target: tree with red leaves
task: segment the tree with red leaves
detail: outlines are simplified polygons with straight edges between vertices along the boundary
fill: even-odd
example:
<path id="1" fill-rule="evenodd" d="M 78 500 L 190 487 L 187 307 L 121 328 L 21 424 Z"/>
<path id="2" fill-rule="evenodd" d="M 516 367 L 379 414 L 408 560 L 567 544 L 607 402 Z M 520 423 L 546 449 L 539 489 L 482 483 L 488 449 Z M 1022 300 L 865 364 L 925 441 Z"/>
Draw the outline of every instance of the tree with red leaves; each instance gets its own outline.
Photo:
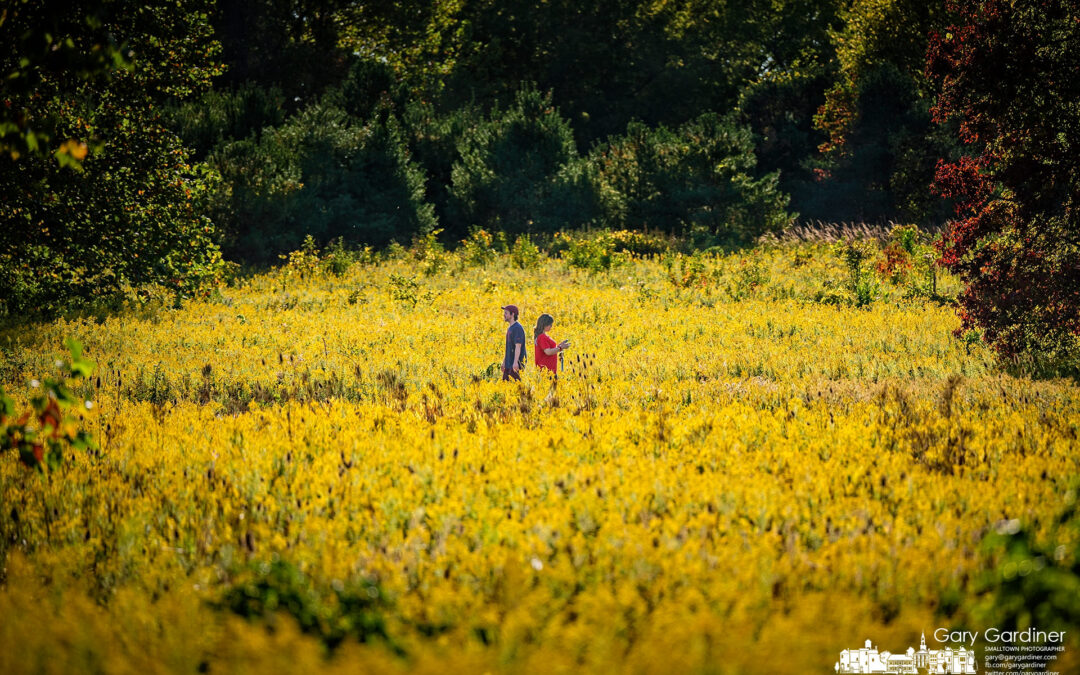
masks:
<path id="1" fill-rule="evenodd" d="M 949 0 L 953 23 L 944 33 L 931 34 L 925 73 L 938 87 L 938 100 L 932 111 L 936 122 L 958 121 L 960 139 L 972 153 L 955 161 L 937 163 L 935 190 L 954 201 L 956 213 L 940 246 L 942 263 L 961 276 L 967 286 L 960 299 L 961 332 L 977 328 L 1003 357 L 1075 369 L 1080 348 L 1080 103 L 1080 14 L 1074 0 Z"/>

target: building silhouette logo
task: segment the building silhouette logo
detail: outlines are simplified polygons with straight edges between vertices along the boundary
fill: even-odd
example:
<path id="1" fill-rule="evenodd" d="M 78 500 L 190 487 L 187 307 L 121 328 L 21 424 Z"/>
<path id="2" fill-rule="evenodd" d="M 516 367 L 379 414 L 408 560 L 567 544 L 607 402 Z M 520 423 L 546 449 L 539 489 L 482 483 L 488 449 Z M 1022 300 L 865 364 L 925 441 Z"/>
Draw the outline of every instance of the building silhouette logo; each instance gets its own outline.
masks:
<path id="1" fill-rule="evenodd" d="M 867 640 L 864 647 L 859 649 L 846 649 L 841 652 L 840 659 L 835 665 L 834 669 L 838 674 L 875 673 L 920 674 L 927 673 L 931 674 L 966 675 L 976 673 L 974 651 L 961 646 L 956 649 L 949 647 L 938 650 L 927 650 L 924 632 L 918 651 L 911 647 L 901 653 L 881 652 Z"/>

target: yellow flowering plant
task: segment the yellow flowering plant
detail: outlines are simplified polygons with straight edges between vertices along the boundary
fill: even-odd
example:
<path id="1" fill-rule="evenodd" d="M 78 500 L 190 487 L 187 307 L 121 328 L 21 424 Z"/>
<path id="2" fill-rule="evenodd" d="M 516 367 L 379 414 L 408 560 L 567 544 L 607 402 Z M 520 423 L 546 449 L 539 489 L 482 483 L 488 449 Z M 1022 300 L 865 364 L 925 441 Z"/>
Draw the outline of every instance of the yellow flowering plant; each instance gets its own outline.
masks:
<path id="1" fill-rule="evenodd" d="M 101 445 L 101 457 L 74 452 L 52 480 L 30 482 L 18 461 L 0 462 L 0 614 L 0 661 L 0 672 L 81 671 L 567 672 L 830 673 L 839 652 L 869 637 L 884 644 L 909 644 L 933 626 L 969 625 L 983 616 L 1016 616 L 1017 588 L 1061 588 L 1075 554 L 1076 528 L 1055 526 L 1080 468 L 1080 393 L 1072 381 L 1010 377 L 984 346 L 951 336 L 958 322 L 950 307 L 884 282 L 873 303 L 817 301 L 824 279 L 844 284 L 849 270 L 827 245 L 779 243 L 755 255 L 701 254 L 701 283 L 682 285 L 679 263 L 632 256 L 602 272 L 543 255 L 527 269 L 494 252 L 484 267 L 449 265 L 428 276 L 413 255 L 353 264 L 341 275 L 304 275 L 282 289 L 279 270 L 240 278 L 220 296 L 151 315 L 119 314 L 99 320 L 63 320 L 0 336 L 0 373 L 16 410 L 37 394 L 20 383 L 50 369 L 56 343 L 75 334 L 100 364 L 96 377 L 70 386 L 76 401 L 93 391 L 96 406 L 82 425 Z M 572 340 L 558 377 L 527 367 L 519 384 L 498 380 L 505 329 L 500 306 L 519 305 L 527 329 L 541 311 L 555 316 L 554 335 Z M 1024 586 L 988 583 L 1001 565 L 1067 550 L 1051 582 L 1025 577 Z M 1015 520 L 1029 543 L 1005 556 L 985 541 Z M 1080 667 L 1074 629 L 1057 670 Z M 942 272 L 939 293 L 957 292 L 959 281 Z M 745 293 L 720 292 L 745 280 Z"/>

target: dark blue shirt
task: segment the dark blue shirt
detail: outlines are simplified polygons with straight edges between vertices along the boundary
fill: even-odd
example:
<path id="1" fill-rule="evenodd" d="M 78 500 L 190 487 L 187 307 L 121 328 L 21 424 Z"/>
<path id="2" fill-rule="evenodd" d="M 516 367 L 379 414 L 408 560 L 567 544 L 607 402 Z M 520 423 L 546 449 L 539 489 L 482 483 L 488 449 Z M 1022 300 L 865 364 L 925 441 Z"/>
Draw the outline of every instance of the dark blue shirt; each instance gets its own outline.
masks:
<path id="1" fill-rule="evenodd" d="M 525 332 L 523 327 L 519 322 L 514 322 L 509 327 L 506 334 L 506 349 L 503 364 L 504 370 L 512 370 L 513 366 L 514 348 L 515 343 L 521 345 L 519 356 L 519 364 L 524 361 L 526 347 Z"/>

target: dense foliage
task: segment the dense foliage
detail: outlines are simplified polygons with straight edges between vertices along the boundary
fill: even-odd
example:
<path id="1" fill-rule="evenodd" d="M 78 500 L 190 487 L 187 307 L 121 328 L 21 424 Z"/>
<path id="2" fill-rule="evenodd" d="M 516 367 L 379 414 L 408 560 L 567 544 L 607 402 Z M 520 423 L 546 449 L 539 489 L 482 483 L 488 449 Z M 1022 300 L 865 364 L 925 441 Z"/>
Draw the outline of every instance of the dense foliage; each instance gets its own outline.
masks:
<path id="1" fill-rule="evenodd" d="M 937 159 L 948 154 L 952 147 L 944 130 L 937 131 L 930 118 L 931 88 L 923 72 L 929 31 L 941 25 L 943 11 L 938 3 L 915 0 L 855 0 L 840 11 L 841 27 L 833 32 L 837 74 L 814 118 L 815 127 L 827 135 L 820 146 L 821 155 L 808 161 L 818 172 L 819 181 L 809 190 L 796 191 L 800 207 L 812 218 L 867 221 L 901 220 L 923 224 L 940 223 L 946 215 L 944 202 L 928 189 Z"/>
<path id="2" fill-rule="evenodd" d="M 208 195 L 216 180 L 212 172 L 192 163 L 187 149 L 161 119 L 161 104 L 207 86 L 219 67 L 206 13 L 190 3 L 181 8 L 174 3 L 121 2 L 109 5 L 103 30 L 122 38 L 133 65 L 128 69 L 114 69 L 107 78 L 86 78 L 80 67 L 48 64 L 38 68 L 29 88 L 5 90 L 10 106 L 28 111 L 27 129 L 49 125 L 55 138 L 79 139 L 85 159 L 71 167 L 42 152 L 0 158 L 0 313 L 50 313 L 71 306 L 73 302 L 114 297 L 148 284 L 160 284 L 183 296 L 196 293 L 218 274 L 221 260 L 213 240 L 213 225 L 207 215 Z M 73 31 L 69 39 L 81 42 L 85 36 Z M 65 25 L 76 32 L 81 25 L 76 21 Z"/>
<path id="3" fill-rule="evenodd" d="M 49 80 L 61 76 L 72 86 L 107 83 L 115 69 L 131 67 L 124 55 L 124 46 L 118 44 L 107 23 L 112 7 L 100 0 L 80 3 L 82 11 L 73 11 L 67 4 L 38 2 L 34 0 L 16 0 L 5 4 L 0 19 L 0 80 L 3 84 L 3 101 L 0 107 L 0 152 L 14 159 L 29 154 L 44 157 L 53 155 L 61 165 L 76 166 L 87 155 L 86 129 L 65 130 L 63 117 L 44 113 L 36 104 L 43 88 L 50 88 Z"/>
<path id="4" fill-rule="evenodd" d="M 776 189 L 776 174 L 754 179 L 753 170 L 756 162 L 749 130 L 737 126 L 731 119 L 708 113 L 672 131 L 662 126 L 652 129 L 640 123 L 630 123 L 626 133 L 596 148 L 593 155 L 601 194 L 606 203 L 608 223 L 622 228 L 649 229 L 685 234 L 703 232 L 728 245 L 748 244 L 764 233 L 777 232 L 792 221 L 786 210 L 788 199 Z"/>
<path id="5" fill-rule="evenodd" d="M 214 86 L 224 90 L 232 90 L 250 85 L 271 89 L 275 88 L 284 93 L 283 104 L 290 113 L 316 102 L 325 90 L 338 84 L 347 74 L 349 64 L 348 51 L 341 48 L 342 28 L 347 25 L 341 13 L 353 3 L 348 0 L 216 0 L 210 19 L 216 38 L 222 43 L 222 59 L 228 66 Z M 361 3 L 366 5 L 389 6 L 395 2 Z"/>
<path id="6" fill-rule="evenodd" d="M 71 361 L 67 363 L 58 360 L 55 365 L 58 372 L 55 377 L 45 377 L 43 382 L 32 380 L 29 410 L 17 410 L 13 399 L 7 396 L 0 384 L 0 447 L 7 451 L 14 451 L 24 466 L 43 472 L 60 469 L 73 452 L 96 451 L 98 447 L 91 434 L 85 429 L 80 429 L 81 412 L 92 409 L 92 402 L 79 400 L 72 389 L 93 373 L 94 363 L 82 357 L 82 345 L 76 341 L 69 340 L 67 344 L 71 354 Z"/>
<path id="7" fill-rule="evenodd" d="M 942 87 L 934 113 L 939 120 L 956 120 L 970 155 L 937 166 L 936 188 L 955 201 L 958 219 L 952 222 L 942 248 L 942 260 L 969 284 L 961 299 L 963 329 L 977 329 L 1005 355 L 1060 363 L 1076 357 L 1080 327 L 1080 120 L 1080 26 L 1073 3 L 1058 0 L 1044 1 L 954 1 L 955 23 L 946 32 L 934 35 L 926 70 Z"/>
<path id="8" fill-rule="evenodd" d="M 262 262 L 274 260 L 279 253 L 297 248 L 307 235 L 324 242 L 340 238 L 351 244 L 387 245 L 393 239 L 406 240 L 434 229 L 432 206 L 424 201 L 424 176 L 410 159 L 398 121 L 384 110 L 364 125 L 332 104 L 315 104 L 294 115 L 279 127 L 266 129 L 262 134 L 218 145 L 207 161 L 219 170 L 225 180 L 212 212 L 224 232 L 226 250 L 235 255 Z"/>
<path id="9" fill-rule="evenodd" d="M 659 5 L 649 2 L 483 2 L 335 4 L 308 7 L 305 3 L 222 3 L 215 22 L 223 38 L 229 71 L 219 82 L 225 92 L 188 107 L 187 120 L 213 108 L 194 128 L 180 115 L 185 137 L 204 157 L 207 139 L 238 140 L 259 135 L 266 125 L 280 126 L 259 107 L 236 111 L 235 100 L 277 99 L 277 114 L 288 116 L 328 95 L 359 124 L 367 124 L 375 101 L 384 101 L 402 121 L 411 154 L 427 174 L 425 195 L 448 242 L 462 239 L 473 226 L 515 231 L 560 229 L 585 224 L 638 227 L 645 223 L 624 220 L 625 209 L 598 207 L 595 169 L 575 160 L 592 154 L 593 146 L 624 135 L 632 121 L 650 129 L 680 129 L 710 110 L 723 117 L 738 106 L 741 124 L 750 124 L 758 159 L 749 173 L 758 180 L 778 171 L 777 185 L 811 208 L 810 217 L 845 215 L 853 195 L 822 201 L 809 162 L 824 137 L 810 125 L 833 74 L 830 32 L 841 20 L 838 3 L 796 0 L 713 7 L 690 1 Z M 561 126 L 515 140 L 507 137 L 510 111 L 520 116 L 522 85 L 550 98 L 547 107 Z M 236 192 L 259 180 L 257 174 L 240 175 L 232 166 L 222 190 Z M 673 203 L 664 225 L 676 230 L 696 217 Z M 534 167 L 514 164 L 496 155 L 512 151 L 542 161 Z M 259 229 L 258 221 L 239 214 L 225 230 Z M 746 204 L 735 207 L 749 213 L 760 211 L 760 205 Z M 235 256 L 251 249 L 231 248 L 226 234 L 227 251 Z M 762 231 L 773 227 L 763 221 L 753 228 Z M 219 119 L 221 132 L 206 124 Z M 735 188 L 736 199 L 748 190 Z M 867 217 L 890 215 L 866 211 Z M 313 62 L 326 66 L 316 73 Z"/>
<path id="10" fill-rule="evenodd" d="M 688 0 L 660 3 L 649 0 L 602 0 L 595 2 L 515 0 L 416 1 L 368 4 L 343 11 L 349 28 L 344 42 L 360 53 L 386 58 L 414 90 L 452 110 L 470 102 L 486 106 L 511 100 L 521 83 L 532 82 L 542 91 L 553 91 L 553 101 L 570 121 L 581 149 L 622 130 L 633 119 L 676 127 L 708 110 L 729 111 L 743 88 L 764 73 L 800 69 L 805 62 L 828 59 L 827 31 L 835 20 L 838 2 L 815 0 L 753 0 L 729 4 Z"/>
<path id="11" fill-rule="evenodd" d="M 458 225 L 477 226 L 508 233 L 546 231 L 589 224 L 598 214 L 594 193 L 576 149 L 569 125 L 553 105 L 550 96 L 526 87 L 517 93 L 512 106 L 504 111 L 495 109 L 490 118 L 466 129 L 457 146 L 458 159 L 451 170 L 451 219 L 458 221 Z"/>

